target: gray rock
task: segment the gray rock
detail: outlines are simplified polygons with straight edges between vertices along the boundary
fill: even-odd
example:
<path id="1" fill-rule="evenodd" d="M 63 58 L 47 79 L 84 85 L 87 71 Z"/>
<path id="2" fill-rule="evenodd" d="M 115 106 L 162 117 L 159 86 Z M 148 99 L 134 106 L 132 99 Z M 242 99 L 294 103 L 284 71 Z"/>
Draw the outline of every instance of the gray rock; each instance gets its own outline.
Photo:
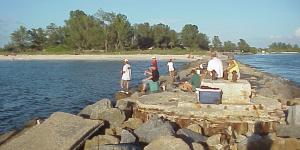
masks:
<path id="1" fill-rule="evenodd" d="M 84 149 L 86 150 L 87 149 L 92 149 L 101 145 L 112 144 L 119 144 L 120 140 L 117 137 L 109 135 L 98 135 L 100 136 L 96 136 L 91 139 L 92 140 L 87 140 L 85 143 Z"/>
<path id="2" fill-rule="evenodd" d="M 237 135 L 235 140 L 238 144 L 239 143 L 247 139 L 247 137 L 243 135 Z"/>
<path id="3" fill-rule="evenodd" d="M 1 146 L 0 150 L 7 150 L 24 149 L 33 150 L 37 149 L 42 150 L 67 149 L 73 149 L 77 147 L 81 143 L 77 141 L 85 142 L 84 138 L 85 139 L 89 137 L 94 132 L 104 125 L 103 121 L 100 121 L 84 119 L 78 116 L 61 112 L 56 112 L 51 115 L 46 121 L 41 124 L 35 126 L 26 131 L 25 133 L 8 142 Z"/>
<path id="4" fill-rule="evenodd" d="M 278 125 L 276 128 L 276 135 L 280 137 L 287 137 L 300 138 L 300 125 Z"/>
<path id="5" fill-rule="evenodd" d="M 134 103 L 129 101 L 123 100 L 118 100 L 116 104 L 116 107 L 125 112 L 125 114 L 127 118 L 131 118 L 132 116 L 133 111 L 133 107 Z"/>
<path id="6" fill-rule="evenodd" d="M 192 124 L 188 126 L 187 129 L 189 129 L 200 134 L 204 134 L 202 132 L 202 127 L 200 125 L 196 124 Z"/>
<path id="7" fill-rule="evenodd" d="M 116 144 L 112 145 L 101 145 L 98 147 L 99 148 L 94 150 L 142 150 L 142 147 L 138 145 L 130 144 Z"/>
<path id="8" fill-rule="evenodd" d="M 205 150 L 205 148 L 202 144 L 198 143 L 194 143 L 196 142 L 192 143 L 192 149 L 195 150 Z"/>
<path id="9" fill-rule="evenodd" d="M 97 117 L 100 112 L 110 108 L 112 108 L 112 104 L 110 100 L 108 99 L 103 99 L 101 100 L 100 100 L 94 104 L 86 106 L 83 110 L 80 111 L 78 115 L 81 116 L 88 118 L 97 118 Z"/>
<path id="10" fill-rule="evenodd" d="M 254 134 L 248 138 L 247 141 L 247 149 L 250 150 L 267 150 L 271 149 L 272 143 L 272 141 L 269 136 L 265 135 L 267 136 L 263 136 L 256 134 Z M 245 140 L 242 142 L 241 143 L 245 144 L 244 142 Z"/>
<path id="11" fill-rule="evenodd" d="M 207 139 L 208 138 L 198 133 L 188 129 L 184 128 L 182 129 L 180 129 L 175 133 L 186 142 L 190 144 L 194 142 L 201 143 L 199 142 L 204 142 L 202 143 L 206 142 Z"/>
<path id="12" fill-rule="evenodd" d="M 143 149 L 146 150 L 190 150 L 190 148 L 183 140 L 179 138 L 175 138 L 174 136 L 161 136 L 154 140 Z"/>
<path id="13" fill-rule="evenodd" d="M 220 144 L 221 134 L 218 134 L 214 135 L 210 137 L 209 136 L 206 142 L 208 145 L 209 146 L 215 146 L 219 144 Z"/>
<path id="14" fill-rule="evenodd" d="M 137 138 L 129 131 L 127 130 L 123 130 L 121 133 L 121 139 L 120 143 L 135 143 Z"/>
<path id="15" fill-rule="evenodd" d="M 290 106 L 288 109 L 288 115 L 287 120 L 290 126 L 291 125 L 300 125 L 300 105 L 293 105 L 295 106 Z"/>
<path id="16" fill-rule="evenodd" d="M 171 122 L 165 121 L 164 122 L 161 118 L 157 119 L 152 118 L 146 122 L 134 131 L 134 133 L 138 136 L 139 142 L 142 142 L 149 143 L 153 140 L 161 136 L 174 135 L 175 132 L 173 128 L 170 123 Z"/>
<path id="17" fill-rule="evenodd" d="M 141 119 L 137 118 L 130 118 L 122 124 L 122 127 L 125 128 L 136 129 L 142 125 L 143 123 L 143 121 Z"/>
<path id="18" fill-rule="evenodd" d="M 119 109 L 117 108 L 110 108 L 112 109 L 107 109 L 98 114 L 97 118 L 93 118 L 93 119 L 97 119 L 104 120 L 108 121 L 111 127 L 117 127 L 121 126 L 121 125 L 126 119 L 125 113 Z"/>

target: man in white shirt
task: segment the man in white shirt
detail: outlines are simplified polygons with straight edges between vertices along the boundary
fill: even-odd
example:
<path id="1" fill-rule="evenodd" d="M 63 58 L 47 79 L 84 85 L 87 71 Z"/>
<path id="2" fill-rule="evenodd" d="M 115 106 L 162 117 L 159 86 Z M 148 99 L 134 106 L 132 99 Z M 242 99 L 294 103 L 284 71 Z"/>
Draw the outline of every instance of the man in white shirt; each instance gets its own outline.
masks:
<path id="1" fill-rule="evenodd" d="M 212 52 L 211 55 L 212 59 L 208 62 L 207 71 L 209 71 L 212 76 L 212 80 L 213 79 L 222 78 L 223 76 L 223 66 L 222 62 L 218 57 L 217 59 L 217 55 L 216 52 Z M 215 78 L 214 77 L 215 75 Z"/>
<path id="2" fill-rule="evenodd" d="M 121 87 L 123 91 L 124 89 L 127 93 L 129 88 L 129 83 L 131 79 L 131 67 L 128 62 L 128 59 L 124 59 L 124 65 L 121 72 L 122 76 L 121 81 Z"/>
<path id="3" fill-rule="evenodd" d="M 168 63 L 167 64 L 170 77 L 174 79 L 174 70 L 175 72 L 173 61 L 172 63 L 172 59 L 169 59 Z"/>

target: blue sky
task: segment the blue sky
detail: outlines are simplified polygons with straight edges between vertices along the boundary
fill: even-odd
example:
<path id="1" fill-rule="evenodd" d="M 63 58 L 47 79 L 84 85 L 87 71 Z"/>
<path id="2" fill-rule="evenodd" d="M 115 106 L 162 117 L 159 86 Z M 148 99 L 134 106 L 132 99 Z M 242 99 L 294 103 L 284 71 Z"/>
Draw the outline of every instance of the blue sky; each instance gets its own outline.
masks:
<path id="1" fill-rule="evenodd" d="M 272 42 L 277 41 L 288 42 L 300 45 L 300 0 L 207 0 L 122 0 L 1 0 L 0 5 L 0 47 L 9 42 L 9 35 L 21 25 L 30 28 L 35 28 L 40 27 L 44 28 L 51 23 L 59 25 L 64 25 L 64 20 L 68 19 L 70 11 L 78 9 L 82 10 L 91 15 L 101 8 L 105 11 L 111 11 L 127 15 L 128 19 L 132 24 L 136 23 L 149 22 L 152 24 L 163 23 L 168 24 L 172 28 L 179 32 L 185 24 L 196 24 L 199 28 L 200 32 L 207 34 L 210 38 L 217 34 L 222 41 L 231 41 L 236 42 L 241 38 L 245 39 L 252 46 L 261 47 L 265 47 Z"/>

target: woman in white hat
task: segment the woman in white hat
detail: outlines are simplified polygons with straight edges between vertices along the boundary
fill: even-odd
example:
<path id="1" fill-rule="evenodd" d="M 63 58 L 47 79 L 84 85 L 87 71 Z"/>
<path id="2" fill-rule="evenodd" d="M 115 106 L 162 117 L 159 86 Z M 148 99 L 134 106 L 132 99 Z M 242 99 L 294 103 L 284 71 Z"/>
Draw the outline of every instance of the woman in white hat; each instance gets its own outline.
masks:
<path id="1" fill-rule="evenodd" d="M 126 91 L 127 93 L 129 88 L 129 83 L 131 79 L 131 67 L 129 63 L 128 64 L 128 59 L 124 59 L 124 65 L 121 72 L 122 75 L 121 80 L 121 89 Z"/>

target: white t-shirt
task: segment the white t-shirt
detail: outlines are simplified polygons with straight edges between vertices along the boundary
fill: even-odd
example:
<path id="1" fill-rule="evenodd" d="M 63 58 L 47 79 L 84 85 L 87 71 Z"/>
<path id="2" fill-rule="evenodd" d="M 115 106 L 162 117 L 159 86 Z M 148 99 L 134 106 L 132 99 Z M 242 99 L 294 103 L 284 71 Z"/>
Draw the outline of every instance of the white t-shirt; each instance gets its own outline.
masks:
<path id="1" fill-rule="evenodd" d="M 218 78 L 222 78 L 223 76 L 223 65 L 221 60 L 216 57 L 212 58 L 208 63 L 207 69 L 208 71 L 212 71 L 215 70 L 217 74 L 217 75 Z"/>
<path id="2" fill-rule="evenodd" d="M 169 72 L 170 71 L 174 71 L 173 62 L 169 62 L 167 64 Z"/>
<path id="3" fill-rule="evenodd" d="M 122 72 L 123 70 L 122 79 L 123 80 L 131 80 L 131 66 L 129 64 L 125 64 L 123 67 Z"/>

